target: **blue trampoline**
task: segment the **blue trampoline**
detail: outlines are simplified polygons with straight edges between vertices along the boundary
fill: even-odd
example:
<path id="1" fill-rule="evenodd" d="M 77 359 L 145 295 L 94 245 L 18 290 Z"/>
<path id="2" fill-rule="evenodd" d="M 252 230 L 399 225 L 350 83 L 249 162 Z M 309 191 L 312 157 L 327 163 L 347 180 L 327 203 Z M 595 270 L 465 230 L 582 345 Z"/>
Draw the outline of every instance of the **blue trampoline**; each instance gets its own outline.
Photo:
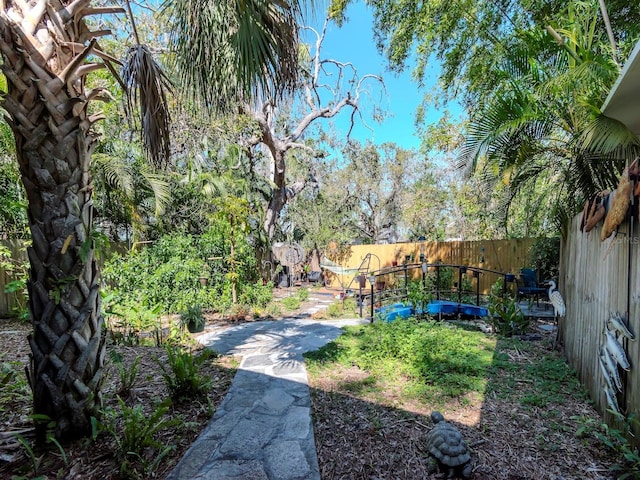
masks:
<path id="1" fill-rule="evenodd" d="M 489 316 L 488 309 L 484 307 L 444 300 L 433 300 L 427 306 L 427 312 L 431 315 L 456 315 L 460 314 L 464 316 L 475 317 L 485 317 Z M 376 313 L 379 317 L 388 322 L 401 318 L 407 318 L 413 315 L 421 313 L 420 311 L 416 311 L 410 306 L 405 305 L 401 303 L 397 303 L 376 309 Z"/>
<path id="2" fill-rule="evenodd" d="M 412 307 L 405 305 L 401 303 L 394 304 L 382 307 L 376 309 L 376 314 L 384 320 L 388 322 L 392 321 L 398 318 L 406 319 L 415 314 Z"/>
<path id="3" fill-rule="evenodd" d="M 487 308 L 470 304 L 460 303 L 444 300 L 433 300 L 427 306 L 427 310 L 429 314 L 435 315 L 440 314 L 451 315 L 460 314 L 465 316 L 478 317 L 485 317 L 489 316 L 488 310 Z"/>

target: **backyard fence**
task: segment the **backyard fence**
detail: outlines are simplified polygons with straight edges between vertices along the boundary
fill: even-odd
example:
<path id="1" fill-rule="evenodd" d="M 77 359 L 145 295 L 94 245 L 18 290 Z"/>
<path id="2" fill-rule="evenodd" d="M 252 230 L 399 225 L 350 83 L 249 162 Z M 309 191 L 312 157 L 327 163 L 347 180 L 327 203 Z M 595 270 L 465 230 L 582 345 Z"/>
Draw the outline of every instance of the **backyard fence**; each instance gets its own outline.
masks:
<path id="1" fill-rule="evenodd" d="M 629 310 L 630 328 L 637 336 L 640 332 L 640 309 L 638 304 L 640 300 L 639 238 L 637 233 L 631 235 L 629 222 L 621 225 L 615 238 L 601 243 L 599 228 L 587 233 L 579 232 L 580 215 L 573 219 L 561 256 L 561 279 L 560 290 L 564 296 L 567 307 L 566 318 L 560 322 L 560 335 L 564 345 L 567 359 L 588 391 L 591 398 L 607 421 L 612 422 L 612 415 L 606 412 L 609 407 L 604 393 L 605 379 L 600 370 L 598 352 L 605 342 L 605 323 L 613 311 L 623 313 Z M 627 414 L 640 411 L 640 353 L 639 342 L 623 340 L 622 344 L 631 363 L 631 370 L 622 374 L 623 391 L 616 396 L 620 407 Z"/>
<path id="2" fill-rule="evenodd" d="M 405 262 L 416 263 L 420 262 L 420 255 L 423 254 L 427 263 L 441 263 L 483 268 L 508 273 L 518 273 L 521 268 L 530 265 L 529 250 L 536 240 L 531 238 L 524 239 L 472 241 L 431 242 L 417 242 L 379 245 L 353 245 L 336 260 L 343 266 L 350 268 L 358 268 L 368 253 L 373 254 L 369 270 L 376 270 Z M 12 280 L 0 267 L 0 317 L 11 315 L 16 299 L 14 294 L 5 294 L 5 285 Z M 23 243 L 19 241 L 2 241 L 2 244 L 10 249 L 14 257 L 26 259 Z M 480 276 L 480 292 L 484 294 L 488 293 L 492 284 L 497 278 L 493 276 Z M 339 278 L 333 274 L 329 279 L 332 286 L 339 287 Z M 328 251 L 328 256 L 332 257 L 332 252 Z"/>
<path id="3" fill-rule="evenodd" d="M 338 259 L 338 263 L 347 268 L 358 268 L 368 254 L 372 255 L 369 270 L 376 270 L 393 266 L 394 264 L 401 265 L 405 262 L 410 263 L 420 263 L 420 254 L 424 255 L 425 261 L 430 264 L 439 263 L 476 267 L 508 273 L 518 274 L 521 269 L 530 265 L 531 261 L 529 252 L 536 239 L 532 238 L 523 239 L 470 241 L 428 242 L 419 242 L 373 245 L 353 245 L 345 255 Z M 492 284 L 497 278 L 493 276 L 480 276 L 480 292 L 484 294 L 488 293 Z M 341 279 L 336 275 L 330 275 L 329 279 L 331 287 L 339 287 Z M 327 252 L 330 257 L 332 252 Z"/>

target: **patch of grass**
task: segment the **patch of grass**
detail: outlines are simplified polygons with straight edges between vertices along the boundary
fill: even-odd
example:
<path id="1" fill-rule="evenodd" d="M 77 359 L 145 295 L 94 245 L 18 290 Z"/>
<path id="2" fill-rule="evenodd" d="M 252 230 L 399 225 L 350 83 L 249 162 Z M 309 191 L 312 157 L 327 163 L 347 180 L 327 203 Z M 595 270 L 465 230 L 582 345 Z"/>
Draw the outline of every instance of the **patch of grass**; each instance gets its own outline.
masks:
<path id="1" fill-rule="evenodd" d="M 518 399 L 523 406 L 540 407 L 547 407 L 575 397 L 582 398 L 586 395 L 577 378 L 573 369 L 555 352 L 539 353 L 541 349 L 534 349 L 530 343 L 515 339 L 502 338 L 497 344 L 492 367 L 489 390 L 498 397 L 508 399 Z"/>
<path id="2" fill-rule="evenodd" d="M 388 323 L 383 322 L 346 328 L 346 333 L 321 349 L 305 355 L 310 375 L 315 378 L 330 377 L 332 370 L 348 369 L 355 366 L 369 375 L 364 379 L 337 381 L 339 390 L 366 397 L 374 401 L 381 395 L 382 403 L 385 398 L 384 392 L 393 392 L 394 401 L 416 400 L 431 407 L 438 407 L 454 399 L 461 404 L 481 402 L 486 394 L 511 401 L 519 402 L 525 408 L 542 408 L 551 413 L 554 407 L 586 396 L 574 372 L 558 353 L 541 348 L 540 344 L 482 333 L 448 323 L 422 322 L 410 319 Z"/>
<path id="3" fill-rule="evenodd" d="M 374 375 L 369 375 L 366 377 L 361 379 L 357 379 L 342 381 L 339 385 L 340 389 L 346 391 L 354 393 L 358 393 L 370 391 L 376 391 L 376 386 L 377 380 Z"/>
<path id="4" fill-rule="evenodd" d="M 337 361 L 340 357 L 341 353 L 344 349 L 341 345 L 342 342 L 332 341 L 317 350 L 305 353 L 304 356 L 311 367 L 312 366 L 319 366 L 328 363 Z"/>
<path id="5" fill-rule="evenodd" d="M 355 299 L 350 297 L 343 300 L 339 300 L 332 303 L 328 305 L 327 311 L 327 315 L 331 318 L 355 317 L 359 315 L 357 304 Z"/>
<path id="6" fill-rule="evenodd" d="M 492 361 L 495 339 L 480 332 L 470 332 L 456 327 L 434 322 L 420 322 L 410 319 L 391 323 L 377 322 L 371 325 L 347 328 L 346 333 L 320 350 L 306 355 L 310 371 L 320 374 L 326 369 L 330 369 L 333 362 L 348 366 L 355 365 L 371 374 L 366 386 L 372 387 L 374 381 L 391 385 L 396 385 L 400 377 L 403 381 L 403 394 L 427 402 L 437 403 L 447 398 L 460 397 L 470 392 L 484 393 L 486 372 Z"/>
<path id="7" fill-rule="evenodd" d="M 286 297 L 281 300 L 282 305 L 288 310 L 292 311 L 297 309 L 300 308 L 302 302 L 298 296 L 289 296 L 291 297 Z"/>

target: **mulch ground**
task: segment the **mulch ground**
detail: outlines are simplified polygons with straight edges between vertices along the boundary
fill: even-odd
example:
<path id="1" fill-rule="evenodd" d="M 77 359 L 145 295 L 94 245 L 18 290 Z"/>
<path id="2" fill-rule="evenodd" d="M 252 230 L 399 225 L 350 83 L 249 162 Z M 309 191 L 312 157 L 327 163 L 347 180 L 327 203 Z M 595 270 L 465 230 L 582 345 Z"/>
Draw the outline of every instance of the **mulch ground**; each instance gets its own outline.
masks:
<path id="1" fill-rule="evenodd" d="M 66 459 L 54 444 L 47 452 L 35 451 L 35 462 L 15 438 L 17 432 L 31 445 L 34 438 L 30 418 L 31 404 L 30 393 L 27 386 L 25 392 L 16 392 L 12 401 L 0 400 L 0 478 L 9 479 L 22 474 L 25 478 L 64 479 L 71 480 L 132 478 L 133 475 L 120 475 L 120 463 L 115 459 L 113 438 L 105 433 L 100 434 L 94 442 L 88 439 L 62 445 Z M 144 478 L 164 478 L 179 460 L 209 421 L 226 393 L 235 373 L 235 360 L 230 357 L 220 357 L 204 364 L 200 372 L 214 381 L 210 391 L 204 396 L 172 405 L 166 418 L 179 420 L 178 424 L 162 430 L 157 438 L 162 445 L 173 445 L 174 449 L 159 465 L 154 471 L 139 477 Z M 140 357 L 139 372 L 133 388 L 123 399 L 128 407 L 142 406 L 145 415 L 149 415 L 157 401 L 169 398 L 169 393 L 156 358 L 166 364 L 166 351 L 162 348 L 143 346 L 125 346 L 107 345 L 108 356 L 114 353 L 120 354 L 125 365 L 132 365 L 136 357 Z M 30 328 L 27 324 L 0 319 L 0 379 L 10 363 L 15 372 L 24 378 L 22 366 L 28 364 L 30 350 L 26 338 Z M 111 361 L 107 363 L 107 377 L 103 387 L 104 409 L 120 410 L 116 394 L 120 388 L 120 378 Z M 149 452 L 149 460 L 153 459 L 154 452 Z"/>
<path id="2" fill-rule="evenodd" d="M 510 399 L 490 393 L 482 398 L 469 397 L 453 399 L 437 408 L 463 435 L 472 451 L 473 480 L 595 480 L 618 478 L 609 471 L 615 459 L 610 451 L 592 435 L 576 436 L 577 430 L 587 422 L 598 426 L 602 420 L 585 398 L 574 398 L 542 407 L 521 404 L 516 391 Z M 397 387 L 382 391 L 357 387 L 367 384 L 368 373 L 352 366 L 335 368 L 328 374 L 311 375 L 310 381 L 316 445 L 323 480 L 346 479 L 406 480 L 444 478 L 438 473 L 429 471 L 424 441 L 425 435 L 433 426 L 430 416 L 433 407 L 415 400 L 407 401 L 397 394 Z M 551 339 L 531 342 L 532 351 L 518 355 L 511 361 L 531 363 L 536 355 L 562 355 L 551 349 Z"/>

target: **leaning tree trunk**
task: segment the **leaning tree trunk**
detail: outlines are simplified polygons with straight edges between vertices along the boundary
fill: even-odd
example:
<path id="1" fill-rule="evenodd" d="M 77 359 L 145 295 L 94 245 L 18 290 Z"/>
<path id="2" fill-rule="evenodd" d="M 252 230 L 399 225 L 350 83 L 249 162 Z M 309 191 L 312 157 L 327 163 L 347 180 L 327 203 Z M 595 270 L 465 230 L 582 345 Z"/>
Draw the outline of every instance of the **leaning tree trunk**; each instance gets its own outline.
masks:
<path id="1" fill-rule="evenodd" d="M 29 337 L 32 354 L 28 375 L 33 393 L 35 414 L 44 415 L 55 421 L 55 435 L 59 438 L 73 438 L 87 434 L 91 427 L 91 418 L 99 409 L 105 350 L 98 283 L 98 270 L 93 256 L 92 227 L 92 187 L 89 165 L 93 139 L 90 129 L 94 120 L 87 111 L 88 103 L 98 92 L 85 93 L 83 76 L 100 65 L 84 63 L 88 53 L 101 54 L 95 51 L 95 41 L 82 20 L 87 11 L 89 0 L 62 2 L 58 0 L 16 1 L 0 1 L 0 45 L 3 61 L 2 69 L 7 78 L 8 91 L 3 97 L 2 105 L 8 113 L 8 121 L 13 130 L 21 175 L 28 197 L 28 214 L 33 244 L 28 250 L 30 266 L 28 289 L 33 332 Z M 36 433 L 40 442 L 44 438 L 46 425 L 36 424 Z"/>
<path id="2" fill-rule="evenodd" d="M 307 184 L 307 180 L 299 180 L 287 185 L 285 172 L 286 168 L 285 158 L 288 148 L 280 147 L 279 149 L 273 148 L 269 148 L 273 159 L 273 171 L 271 175 L 271 179 L 273 187 L 265 215 L 263 226 L 270 244 L 272 243 L 276 234 L 276 229 L 284 207 L 296 196 L 306 188 Z"/>

